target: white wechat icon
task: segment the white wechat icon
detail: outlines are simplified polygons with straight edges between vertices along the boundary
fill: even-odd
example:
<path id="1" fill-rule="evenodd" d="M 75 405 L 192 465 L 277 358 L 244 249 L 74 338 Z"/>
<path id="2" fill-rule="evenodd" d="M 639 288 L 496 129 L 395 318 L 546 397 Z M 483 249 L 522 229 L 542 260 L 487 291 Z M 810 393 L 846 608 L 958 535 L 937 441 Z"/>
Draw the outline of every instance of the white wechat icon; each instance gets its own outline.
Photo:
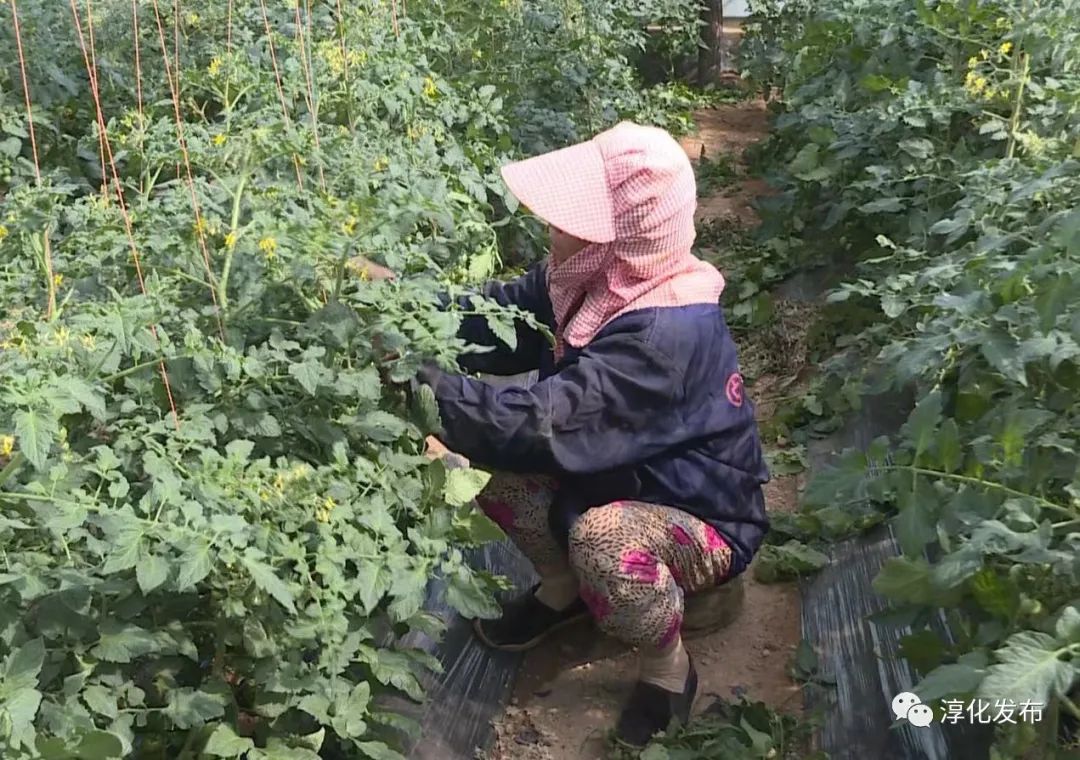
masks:
<path id="1" fill-rule="evenodd" d="M 909 692 L 902 692 L 894 697 L 891 705 L 896 719 L 906 719 L 911 724 L 917 727 L 928 727 L 933 721 L 934 715 L 933 711 L 929 706 L 922 704 L 920 699 L 916 694 Z"/>

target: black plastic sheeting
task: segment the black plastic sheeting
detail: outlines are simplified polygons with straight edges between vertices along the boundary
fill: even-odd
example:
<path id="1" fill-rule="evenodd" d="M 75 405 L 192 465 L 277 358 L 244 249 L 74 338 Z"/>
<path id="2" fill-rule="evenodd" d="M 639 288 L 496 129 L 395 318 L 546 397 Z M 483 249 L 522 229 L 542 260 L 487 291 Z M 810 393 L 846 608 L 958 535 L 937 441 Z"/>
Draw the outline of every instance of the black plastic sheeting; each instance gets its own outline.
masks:
<path id="1" fill-rule="evenodd" d="M 445 602 L 445 588 L 441 581 L 429 583 L 424 609 L 448 622 L 448 629 L 438 643 L 421 634 L 411 635 L 401 642 L 407 646 L 418 647 L 435 656 L 444 668 L 440 676 L 430 675 L 424 685 L 428 697 L 424 705 L 403 704 L 395 709 L 419 721 L 421 736 L 407 747 L 407 755 L 415 760 L 475 760 L 477 748 L 486 747 L 492 735 L 492 721 L 500 715 L 509 699 L 523 654 L 490 650 L 479 642 L 473 634 L 472 623 L 458 616 Z M 508 577 L 518 590 L 528 588 L 537 581 L 531 566 L 509 541 L 483 547 L 470 558 L 473 567 Z"/>
<path id="2" fill-rule="evenodd" d="M 894 695 L 911 690 L 919 678 L 899 653 L 903 637 L 913 632 L 908 626 L 873 622 L 870 617 L 887 609 L 887 602 L 873 590 L 872 583 L 884 561 L 899 554 L 899 546 L 889 526 L 882 526 L 868 534 L 835 544 L 831 549 L 832 563 L 801 585 L 803 635 L 818 654 L 821 670 L 836 678 L 836 690 L 816 690 L 808 699 L 808 707 L 824 718 L 817 745 L 833 759 L 872 758 L 876 760 L 985 760 L 988 756 L 989 732 L 964 723 L 946 726 L 936 723 L 922 728 L 895 721 L 891 706 Z M 845 448 L 866 451 L 876 438 L 897 433 L 914 406 L 914 398 L 896 393 L 863 399 L 861 410 L 832 436 L 811 442 L 808 448 L 810 471 L 819 472 L 828 467 Z M 814 300 L 835 272 L 796 278 L 781 289 L 786 298 Z M 950 642 L 950 633 L 942 616 L 931 626 L 943 641 Z"/>
<path id="3" fill-rule="evenodd" d="M 491 722 L 501 715 L 509 699 L 523 654 L 489 650 L 474 637 L 471 621 L 465 620 L 445 603 L 445 583 L 434 578 L 428 585 L 423 609 L 447 623 L 447 629 L 438 641 L 418 632 L 402 638 L 402 646 L 420 649 L 436 657 L 444 669 L 440 675 L 429 674 L 421 681 L 428 699 L 421 705 L 398 699 L 391 705 L 396 712 L 416 720 L 420 727 L 420 737 L 405 741 L 406 754 L 413 760 L 474 760 L 478 748 L 487 747 L 493 735 Z M 506 598 L 530 587 L 538 581 L 531 565 L 509 541 L 484 546 L 466 555 L 471 567 L 506 577 L 516 589 L 503 593 Z M 507 378 L 485 378 L 490 382 L 502 385 L 519 384 L 528 385 L 536 379 L 534 373 Z"/>

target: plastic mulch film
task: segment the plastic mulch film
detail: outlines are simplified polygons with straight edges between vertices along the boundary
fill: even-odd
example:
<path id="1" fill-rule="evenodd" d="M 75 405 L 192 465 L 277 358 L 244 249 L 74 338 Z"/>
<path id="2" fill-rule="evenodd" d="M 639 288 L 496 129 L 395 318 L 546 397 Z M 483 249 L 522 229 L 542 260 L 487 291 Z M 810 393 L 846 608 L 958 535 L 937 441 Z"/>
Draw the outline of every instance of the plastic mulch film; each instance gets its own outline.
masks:
<path id="1" fill-rule="evenodd" d="M 841 542 L 832 547 L 832 564 L 802 585 L 802 620 L 804 635 L 819 655 L 822 669 L 837 678 L 835 691 L 821 690 L 809 703 L 810 710 L 820 709 L 824 718 L 818 745 L 834 759 L 872 757 L 876 760 L 984 760 L 988 755 L 989 733 L 966 723 L 946 726 L 936 723 L 922 729 L 905 723 L 897 726 L 890 706 L 895 695 L 911 690 L 918 678 L 900 654 L 901 639 L 912 632 L 907 626 L 873 621 L 870 617 L 887 610 L 887 602 L 872 589 L 872 582 L 884 562 L 900 551 L 890 528 L 883 526 L 869 534 Z M 862 411 L 830 439 L 814 442 L 809 449 L 811 468 L 817 472 L 827 466 L 834 452 L 849 448 L 867 450 L 874 438 L 898 431 L 913 405 L 910 398 L 887 396 L 864 400 Z M 951 637 L 943 618 L 937 619 L 932 628 L 947 643 Z"/>
<path id="2" fill-rule="evenodd" d="M 428 587 L 423 609 L 447 622 L 447 630 L 438 642 L 422 634 L 410 634 L 401 642 L 404 646 L 420 648 L 436 657 L 443 666 L 442 674 L 428 676 L 423 683 L 428 698 L 423 705 L 400 701 L 393 708 L 417 721 L 420 726 L 420 736 L 407 743 L 407 754 L 413 760 L 475 760 L 477 749 L 487 747 L 493 735 L 491 722 L 501 715 L 509 699 L 523 654 L 490 650 L 479 642 L 473 633 L 472 622 L 464 619 L 448 606 L 445 599 L 445 584 L 434 578 Z M 505 593 L 508 597 L 532 586 L 538 580 L 531 565 L 508 540 L 472 551 L 468 558 L 473 568 L 506 577 L 516 589 Z M 528 385 L 535 381 L 535 373 L 509 378 L 486 378 L 490 383 L 502 385 Z"/>

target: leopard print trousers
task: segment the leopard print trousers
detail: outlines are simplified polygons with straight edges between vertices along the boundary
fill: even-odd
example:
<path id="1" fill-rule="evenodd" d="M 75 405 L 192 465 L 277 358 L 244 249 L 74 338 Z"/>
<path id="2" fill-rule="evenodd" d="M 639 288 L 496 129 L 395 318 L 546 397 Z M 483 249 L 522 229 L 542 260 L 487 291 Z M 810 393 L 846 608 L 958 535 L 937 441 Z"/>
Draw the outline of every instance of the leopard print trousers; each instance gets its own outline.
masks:
<path id="1" fill-rule="evenodd" d="M 683 616 L 684 593 L 694 594 L 727 581 L 732 563 L 732 551 L 727 541 L 712 526 L 679 509 L 640 502 L 622 501 L 589 510 L 575 521 L 569 536 L 569 557 L 564 554 L 548 527 L 548 513 L 557 483 L 548 477 L 495 473 L 476 503 L 499 525 L 534 566 L 543 579 L 572 569 L 578 579 L 580 595 L 602 631 L 633 646 L 668 647 L 680 633 Z"/>

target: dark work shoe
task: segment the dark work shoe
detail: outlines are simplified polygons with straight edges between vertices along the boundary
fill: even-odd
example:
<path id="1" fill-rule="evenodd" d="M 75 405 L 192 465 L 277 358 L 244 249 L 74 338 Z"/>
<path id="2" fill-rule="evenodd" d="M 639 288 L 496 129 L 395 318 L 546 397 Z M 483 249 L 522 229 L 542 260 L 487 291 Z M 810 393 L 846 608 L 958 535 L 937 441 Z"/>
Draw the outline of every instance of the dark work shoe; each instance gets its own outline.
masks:
<path id="1" fill-rule="evenodd" d="M 507 651 L 522 651 L 533 648 L 551 633 L 588 617 L 588 609 L 579 597 L 565 610 L 559 611 L 546 606 L 535 597 L 538 585 L 508 602 L 502 603 L 502 616 L 494 620 L 475 620 L 474 629 L 479 639 L 489 647 Z"/>
<path id="2" fill-rule="evenodd" d="M 691 660 L 686 684 L 682 693 L 669 692 L 655 685 L 642 682 L 637 683 L 618 721 L 616 735 L 619 741 L 633 747 L 644 747 L 657 734 L 673 728 L 683 726 L 688 722 L 698 686 L 698 680 L 695 668 Z"/>

